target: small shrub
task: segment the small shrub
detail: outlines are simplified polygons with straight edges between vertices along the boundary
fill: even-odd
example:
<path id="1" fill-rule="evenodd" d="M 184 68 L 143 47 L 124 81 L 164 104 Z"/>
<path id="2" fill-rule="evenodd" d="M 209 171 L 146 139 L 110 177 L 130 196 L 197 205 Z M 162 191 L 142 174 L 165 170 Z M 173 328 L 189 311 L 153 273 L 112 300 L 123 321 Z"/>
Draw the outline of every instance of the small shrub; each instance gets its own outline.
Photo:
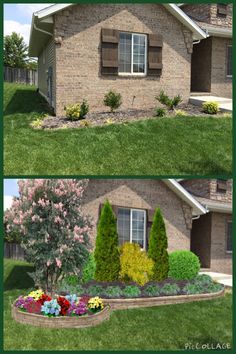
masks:
<path id="1" fill-rule="evenodd" d="M 113 123 L 113 120 L 109 118 L 108 117 L 105 121 L 106 124 L 109 125 Z"/>
<path id="2" fill-rule="evenodd" d="M 177 295 L 180 290 L 179 286 L 176 284 L 166 283 L 161 289 L 161 293 L 164 295 Z"/>
<path id="3" fill-rule="evenodd" d="M 143 291 L 145 295 L 150 296 L 158 296 L 160 293 L 160 287 L 156 285 L 147 285 L 144 290 L 145 291 Z"/>
<path id="4" fill-rule="evenodd" d="M 200 268 L 200 264 L 199 259 L 193 252 L 186 250 L 180 250 L 170 253 L 169 255 L 169 277 L 170 277 L 177 280 L 190 280 L 195 278 L 199 272 Z"/>
<path id="5" fill-rule="evenodd" d="M 126 286 L 123 290 L 123 295 L 126 297 L 130 297 L 130 298 L 134 297 L 138 297 L 141 293 L 141 291 L 138 286 L 130 285 Z"/>
<path id="6" fill-rule="evenodd" d="M 104 101 L 104 105 L 110 107 L 112 113 L 115 109 L 117 109 L 121 106 L 122 102 L 122 98 L 120 93 L 116 93 L 115 91 L 110 90 L 106 95 L 105 93 Z"/>
<path id="7" fill-rule="evenodd" d="M 191 294 L 196 294 L 203 293 L 204 291 L 204 287 L 200 284 L 191 283 L 187 284 L 183 289 L 183 292 L 186 294 L 190 295 Z"/>
<path id="8" fill-rule="evenodd" d="M 222 117 L 227 118 L 232 118 L 232 113 L 228 112 L 224 112 L 222 115 Z"/>
<path id="9" fill-rule="evenodd" d="M 76 286 L 78 283 L 78 276 L 76 275 L 69 275 L 66 279 L 67 284 L 72 286 Z"/>
<path id="10" fill-rule="evenodd" d="M 209 284 L 206 288 L 205 291 L 209 293 L 212 293 L 221 291 L 224 287 L 222 284 L 216 283 L 212 282 L 214 283 Z"/>
<path id="11" fill-rule="evenodd" d="M 148 258 L 148 257 L 145 251 L 142 251 L 139 245 L 135 243 L 125 243 L 121 248 L 121 255 L 120 259 L 121 265 L 120 277 L 125 281 L 129 281 L 131 280 L 141 285 L 143 285 L 149 280 L 153 273 L 152 269 L 154 264 L 152 260 Z"/>
<path id="12" fill-rule="evenodd" d="M 156 107 L 155 110 L 155 114 L 154 115 L 158 117 L 164 117 L 166 114 L 166 109 L 161 107 Z"/>
<path id="13" fill-rule="evenodd" d="M 219 104 L 217 102 L 209 101 L 208 102 L 204 102 L 202 105 L 203 111 L 208 114 L 217 114 L 219 111 Z"/>
<path id="14" fill-rule="evenodd" d="M 195 277 L 197 278 L 194 278 L 194 283 L 196 284 L 207 285 L 207 286 L 213 283 L 213 281 L 211 277 L 209 275 L 205 274 L 200 274 Z"/>
<path id="15" fill-rule="evenodd" d="M 72 285 L 68 284 L 67 280 L 64 279 L 58 286 L 57 292 L 63 292 L 67 294 L 74 294 L 81 295 L 83 294 L 83 290 L 82 286 L 78 284 L 76 285 Z"/>
<path id="16" fill-rule="evenodd" d="M 32 128 L 36 129 L 40 129 L 42 127 L 43 123 L 43 119 L 39 118 L 37 118 L 37 119 L 31 122 L 30 124 Z"/>
<path id="17" fill-rule="evenodd" d="M 92 123 L 87 120 L 84 120 L 80 122 L 80 125 L 83 127 L 89 127 L 91 124 Z"/>
<path id="18" fill-rule="evenodd" d="M 110 298 L 118 298 L 122 295 L 122 291 L 119 286 L 110 286 L 106 288 L 104 293 Z"/>
<path id="19" fill-rule="evenodd" d="M 85 292 L 91 296 L 97 296 L 102 294 L 103 292 L 104 294 L 104 290 L 102 286 L 98 285 L 92 285 L 88 287 Z"/>
<path id="20" fill-rule="evenodd" d="M 182 102 L 181 96 L 179 95 L 172 97 L 174 98 L 169 98 L 168 95 L 165 94 L 163 90 L 162 90 L 156 98 L 160 103 L 168 107 L 169 110 L 173 110 L 178 104 Z"/>
<path id="21" fill-rule="evenodd" d="M 86 100 L 83 100 L 80 107 L 80 118 L 84 118 L 89 111 L 89 106 Z"/>
<path id="22" fill-rule="evenodd" d="M 86 283 L 87 282 L 95 279 L 96 264 L 95 260 L 94 255 L 92 252 L 89 256 L 88 260 L 84 267 L 82 271 L 82 277 L 81 281 L 82 283 Z"/>
<path id="23" fill-rule="evenodd" d="M 175 110 L 175 116 L 176 118 L 185 117 L 188 115 L 187 112 L 186 112 L 183 110 L 182 110 L 178 109 L 180 110 Z"/>
<path id="24" fill-rule="evenodd" d="M 78 104 L 70 105 L 66 106 L 65 109 L 66 113 L 66 117 L 71 120 L 78 120 L 80 119 L 80 115 L 81 109 L 79 102 Z"/>

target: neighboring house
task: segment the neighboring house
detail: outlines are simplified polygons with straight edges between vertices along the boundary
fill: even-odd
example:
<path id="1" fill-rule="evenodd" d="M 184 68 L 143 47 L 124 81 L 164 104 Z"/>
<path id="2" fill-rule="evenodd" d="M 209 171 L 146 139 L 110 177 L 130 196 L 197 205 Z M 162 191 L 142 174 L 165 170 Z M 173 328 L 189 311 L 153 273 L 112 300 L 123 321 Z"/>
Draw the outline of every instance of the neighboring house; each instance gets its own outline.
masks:
<path id="1" fill-rule="evenodd" d="M 193 221 L 191 236 L 191 250 L 199 256 L 203 268 L 211 268 L 212 270 L 224 272 L 230 274 L 232 273 L 232 180 L 215 180 L 203 179 L 201 180 L 185 180 L 181 182 L 181 185 L 191 193 L 208 211 L 208 213 Z"/>
<path id="2" fill-rule="evenodd" d="M 83 206 L 84 211 L 92 216 L 96 226 L 99 219 L 101 208 L 106 200 L 110 201 L 117 219 L 117 226 L 120 244 L 127 242 L 136 242 L 147 251 L 149 235 L 155 209 L 160 206 L 165 221 L 168 239 L 168 248 L 170 252 L 180 249 L 186 249 L 191 250 L 199 256 L 202 267 L 231 274 L 232 270 L 232 205 L 231 201 L 232 195 L 231 187 L 233 181 L 221 182 L 214 180 L 185 180 L 178 182 L 172 179 L 159 180 L 155 179 L 91 179 L 85 192 Z M 94 246 L 97 230 L 95 225 L 92 237 L 92 242 Z M 222 190 L 226 182 L 226 189 Z"/>
<path id="3" fill-rule="evenodd" d="M 56 4 L 37 12 L 33 14 L 29 50 L 30 56 L 38 57 L 39 91 L 48 101 L 58 115 L 63 115 L 65 106 L 87 99 L 91 110 L 99 110 L 104 109 L 103 102 L 104 94 L 112 89 L 121 93 L 123 101 L 122 108 L 150 108 L 156 105 L 155 96 L 163 89 L 171 96 L 180 94 L 185 102 L 189 99 L 190 91 L 191 67 L 191 57 L 194 43 L 207 37 L 206 33 L 175 4 L 146 4 Z"/>
<path id="4" fill-rule="evenodd" d="M 232 96 L 232 4 L 182 4 L 181 9 L 199 26 L 208 34 L 208 38 L 201 41 L 193 46 L 191 75 L 191 92 L 208 92 L 215 95 L 231 98 Z"/>

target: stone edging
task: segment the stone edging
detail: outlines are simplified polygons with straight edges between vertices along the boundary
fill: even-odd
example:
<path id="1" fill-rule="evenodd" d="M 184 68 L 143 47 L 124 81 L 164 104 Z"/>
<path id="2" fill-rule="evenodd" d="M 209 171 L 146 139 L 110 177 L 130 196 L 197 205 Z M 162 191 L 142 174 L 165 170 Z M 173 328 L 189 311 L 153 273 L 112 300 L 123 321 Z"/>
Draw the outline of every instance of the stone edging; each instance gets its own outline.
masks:
<path id="1" fill-rule="evenodd" d="M 224 295 L 224 288 L 220 292 L 203 294 L 184 295 L 166 296 L 158 297 L 140 298 L 118 299 L 103 299 L 104 304 L 109 304 L 112 310 L 125 309 L 144 307 L 160 306 L 161 305 L 176 304 L 190 302 L 207 300 L 214 299 L 220 297 Z"/>
<path id="2" fill-rule="evenodd" d="M 104 304 L 106 305 L 104 309 L 98 313 L 89 316 L 73 317 L 51 317 L 30 313 L 20 311 L 15 305 L 15 301 L 12 305 L 12 316 L 16 321 L 24 324 L 28 324 L 39 327 L 58 328 L 80 328 L 94 326 L 110 318 L 111 310 L 127 309 L 158 306 L 172 304 L 177 304 L 198 301 L 209 300 L 221 297 L 224 295 L 225 290 L 223 288 L 220 292 L 204 294 L 184 295 L 167 296 L 159 297 L 140 298 L 118 299 L 103 299 Z"/>
<path id="3" fill-rule="evenodd" d="M 82 316 L 78 317 L 76 316 L 70 317 L 66 316 L 62 317 L 49 317 L 32 313 L 29 313 L 21 311 L 16 307 L 14 302 L 12 305 L 12 316 L 16 321 L 21 323 L 39 327 L 56 328 L 81 328 L 93 326 L 97 325 L 104 321 L 109 319 L 110 317 L 111 310 L 109 306 L 105 306 L 105 308 L 101 311 L 92 315 L 86 316 Z"/>

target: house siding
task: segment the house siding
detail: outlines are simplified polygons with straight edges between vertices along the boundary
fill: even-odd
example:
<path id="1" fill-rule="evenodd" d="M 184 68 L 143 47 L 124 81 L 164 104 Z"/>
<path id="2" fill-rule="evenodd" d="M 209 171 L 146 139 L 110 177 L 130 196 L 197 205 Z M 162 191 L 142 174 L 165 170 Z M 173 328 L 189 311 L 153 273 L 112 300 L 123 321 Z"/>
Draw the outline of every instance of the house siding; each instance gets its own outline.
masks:
<path id="1" fill-rule="evenodd" d="M 56 61 L 55 56 L 55 45 L 54 40 L 53 38 L 48 41 L 48 42 L 44 49 L 41 53 L 38 58 L 38 87 L 41 94 L 48 100 L 47 78 L 47 71 L 49 67 L 52 67 L 53 71 L 52 84 L 52 90 L 53 106 L 55 106 L 56 98 L 56 70 L 55 65 Z"/>
<path id="2" fill-rule="evenodd" d="M 227 222 L 232 220 L 232 216 L 228 214 L 218 213 L 212 213 L 211 234 L 211 270 L 228 274 L 232 274 L 232 254 L 226 252 L 227 228 Z"/>
<path id="3" fill-rule="evenodd" d="M 106 4 L 90 5 L 75 5 L 55 15 L 54 37 L 63 39 L 61 43 L 56 45 L 56 62 L 57 78 L 56 93 L 57 99 L 55 112 L 59 115 L 63 113 L 64 106 L 72 103 L 79 102 L 84 98 L 88 100 L 91 111 L 104 110 L 103 100 L 104 94 L 111 90 L 115 90 L 121 93 L 123 101 L 122 108 L 150 108 L 156 105 L 155 97 L 161 89 L 165 90 L 169 96 L 180 94 L 185 102 L 189 98 L 190 90 L 190 70 L 191 56 L 187 47 L 192 36 L 191 32 L 185 27 L 161 5 L 155 4 Z M 157 76 L 137 77 L 128 77 L 101 75 L 101 28 L 111 28 L 124 31 L 150 34 L 155 33 L 163 35 L 163 43 L 162 58 L 163 66 L 161 78 Z"/>
<path id="4" fill-rule="evenodd" d="M 95 243 L 99 213 L 99 206 L 105 202 L 108 199 L 111 204 L 122 207 L 143 209 L 150 210 L 160 207 L 165 221 L 168 239 L 168 248 L 170 252 L 179 249 L 190 249 L 190 234 L 192 218 L 192 209 L 184 202 L 161 181 L 155 180 L 133 180 L 127 179 L 101 180 L 95 179 L 97 180 L 90 180 L 87 188 L 85 191 L 83 199 L 83 209 L 85 213 L 89 213 L 93 218 L 95 225 L 91 239 L 93 246 Z"/>

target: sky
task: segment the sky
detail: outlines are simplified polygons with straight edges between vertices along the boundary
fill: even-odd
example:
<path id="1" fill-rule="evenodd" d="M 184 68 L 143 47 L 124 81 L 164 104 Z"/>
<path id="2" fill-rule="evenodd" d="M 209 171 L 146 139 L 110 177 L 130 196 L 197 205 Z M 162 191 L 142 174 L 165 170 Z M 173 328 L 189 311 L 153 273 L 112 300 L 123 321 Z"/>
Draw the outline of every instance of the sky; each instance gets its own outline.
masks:
<path id="1" fill-rule="evenodd" d="M 19 195 L 18 191 L 18 187 L 17 183 L 18 179 L 4 179 L 4 211 L 11 206 L 12 201 L 12 197 L 14 196 L 18 196 Z"/>
<path id="2" fill-rule="evenodd" d="M 4 4 L 4 35 L 8 35 L 14 32 L 22 35 L 27 45 L 28 45 L 29 41 L 31 22 L 33 12 L 35 12 L 52 5 L 52 3 L 48 3 L 26 4 L 19 4 Z"/>

